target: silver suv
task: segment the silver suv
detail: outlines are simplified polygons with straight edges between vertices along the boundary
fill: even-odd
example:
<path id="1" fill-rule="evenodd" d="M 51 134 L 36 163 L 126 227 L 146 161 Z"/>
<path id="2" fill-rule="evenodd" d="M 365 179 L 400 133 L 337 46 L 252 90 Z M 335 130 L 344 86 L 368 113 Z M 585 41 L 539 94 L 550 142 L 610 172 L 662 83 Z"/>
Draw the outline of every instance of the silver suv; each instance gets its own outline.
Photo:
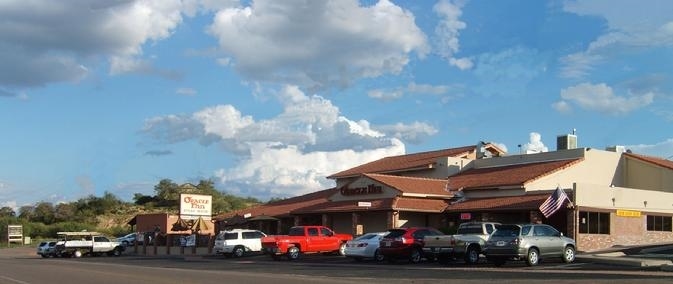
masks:
<path id="1" fill-rule="evenodd" d="M 234 230 L 222 231 L 216 236 L 214 247 L 215 254 L 222 254 L 226 256 L 240 257 L 251 252 L 261 252 L 261 238 L 267 236 L 262 232 L 257 230 L 241 229 L 232 229 Z"/>
<path id="2" fill-rule="evenodd" d="M 546 257 L 560 257 L 564 262 L 569 263 L 573 262 L 575 258 L 575 251 L 576 245 L 574 240 L 566 237 L 560 232 L 549 225 L 541 224 L 513 225 L 502 225 L 496 226 L 496 230 L 490 235 L 483 252 L 488 260 L 497 266 L 501 266 L 508 260 L 525 260 L 528 266 L 534 266 L 538 264 L 540 260 Z"/>

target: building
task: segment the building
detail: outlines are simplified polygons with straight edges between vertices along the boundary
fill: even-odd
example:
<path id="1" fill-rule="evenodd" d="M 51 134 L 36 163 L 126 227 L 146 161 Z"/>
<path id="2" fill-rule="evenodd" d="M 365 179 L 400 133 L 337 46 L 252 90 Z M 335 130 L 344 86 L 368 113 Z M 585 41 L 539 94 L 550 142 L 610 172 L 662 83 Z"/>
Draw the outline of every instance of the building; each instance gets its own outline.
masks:
<path id="1" fill-rule="evenodd" d="M 557 151 L 529 154 L 507 155 L 495 145 L 481 142 L 477 145 L 384 158 L 331 175 L 336 182 L 336 187 L 318 192 L 216 217 L 222 223 L 238 214 L 238 225 L 252 225 L 245 220 L 262 215 L 278 219 L 257 222 L 255 226 L 267 228 L 267 232 L 278 233 L 290 225 L 320 224 L 332 227 L 336 231 L 357 234 L 388 229 L 393 227 L 430 226 L 451 232 L 459 223 L 469 221 L 496 221 L 504 223 L 521 223 L 540 222 L 550 224 L 577 241 L 578 250 L 589 251 L 620 245 L 650 244 L 673 241 L 673 161 L 625 152 L 619 146 L 606 149 L 576 148 L 576 137 L 559 136 Z M 538 208 L 557 188 L 561 188 L 570 198 L 556 213 L 545 219 Z"/>

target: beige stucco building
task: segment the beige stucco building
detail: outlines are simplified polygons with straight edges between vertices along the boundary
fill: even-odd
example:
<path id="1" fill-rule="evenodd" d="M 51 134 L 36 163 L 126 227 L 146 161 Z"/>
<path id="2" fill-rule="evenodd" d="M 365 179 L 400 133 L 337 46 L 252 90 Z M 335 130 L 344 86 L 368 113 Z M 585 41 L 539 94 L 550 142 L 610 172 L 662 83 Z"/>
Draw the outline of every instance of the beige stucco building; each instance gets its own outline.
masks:
<path id="1" fill-rule="evenodd" d="M 618 245 L 630 245 L 673 242 L 673 161 L 618 151 L 621 147 L 611 147 L 612 151 L 588 148 L 575 148 L 566 144 L 560 145 L 556 151 L 531 154 L 507 155 L 496 146 L 488 143 L 469 146 L 383 158 L 331 175 L 337 187 L 315 193 L 240 211 L 218 217 L 221 227 L 237 213 L 240 221 L 229 226 L 252 225 L 245 219 L 257 216 L 271 216 L 275 219 L 254 223 L 270 233 L 283 233 L 283 229 L 292 225 L 319 224 L 330 226 L 336 231 L 357 234 L 384 230 L 394 227 L 430 226 L 449 231 L 462 222 L 479 220 L 512 223 L 542 222 L 550 224 L 576 240 L 579 251 L 590 251 Z M 541 214 L 539 207 L 557 187 L 563 189 L 571 200 L 547 219 Z"/>

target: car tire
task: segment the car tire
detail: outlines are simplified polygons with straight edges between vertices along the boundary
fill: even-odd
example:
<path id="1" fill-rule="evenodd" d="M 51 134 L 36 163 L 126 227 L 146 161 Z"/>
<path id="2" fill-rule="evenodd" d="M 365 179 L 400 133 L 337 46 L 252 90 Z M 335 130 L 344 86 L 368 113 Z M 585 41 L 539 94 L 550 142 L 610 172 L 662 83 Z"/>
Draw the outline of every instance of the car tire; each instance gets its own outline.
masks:
<path id="1" fill-rule="evenodd" d="M 76 250 L 72 253 L 72 257 L 77 258 L 81 258 L 82 256 L 82 252 L 80 250 Z"/>
<path id="2" fill-rule="evenodd" d="M 528 252 L 526 258 L 526 264 L 529 266 L 535 266 L 539 264 L 540 258 L 539 252 L 537 249 L 533 248 L 530 248 Z"/>
<path id="3" fill-rule="evenodd" d="M 479 259 L 479 250 L 474 246 L 469 246 L 466 251 L 464 257 L 464 259 L 465 263 L 470 265 L 478 263 Z"/>
<path id="4" fill-rule="evenodd" d="M 244 256 L 245 252 L 245 249 L 239 245 L 232 250 L 232 252 L 231 256 L 238 258 Z"/>
<path id="5" fill-rule="evenodd" d="M 377 249 L 374 254 L 374 260 L 377 262 L 381 262 L 385 260 L 385 259 L 384 255 L 380 254 L 380 251 Z"/>
<path id="6" fill-rule="evenodd" d="M 564 249 L 562 259 L 564 263 L 572 263 L 575 259 L 575 249 L 571 246 L 566 246 Z"/>
<path id="7" fill-rule="evenodd" d="M 122 249 L 118 247 L 114 249 L 113 252 L 113 256 L 119 257 L 119 255 L 120 257 L 122 253 Z"/>
<path id="8" fill-rule="evenodd" d="M 341 243 L 339 247 L 338 254 L 338 255 L 343 256 L 345 256 L 346 244 L 347 243 Z"/>
<path id="9" fill-rule="evenodd" d="M 288 248 L 287 253 L 287 258 L 290 260 L 297 260 L 300 256 L 301 253 L 299 247 L 295 246 Z"/>
<path id="10" fill-rule="evenodd" d="M 419 263 L 422 259 L 422 254 L 423 254 L 421 250 L 417 248 L 413 248 L 409 259 L 410 262 L 416 264 L 414 263 Z"/>
<path id="11" fill-rule="evenodd" d="M 126 246 L 124 247 L 129 246 L 130 242 L 129 244 L 129 241 L 126 241 L 126 240 L 122 242 L 122 245 Z"/>

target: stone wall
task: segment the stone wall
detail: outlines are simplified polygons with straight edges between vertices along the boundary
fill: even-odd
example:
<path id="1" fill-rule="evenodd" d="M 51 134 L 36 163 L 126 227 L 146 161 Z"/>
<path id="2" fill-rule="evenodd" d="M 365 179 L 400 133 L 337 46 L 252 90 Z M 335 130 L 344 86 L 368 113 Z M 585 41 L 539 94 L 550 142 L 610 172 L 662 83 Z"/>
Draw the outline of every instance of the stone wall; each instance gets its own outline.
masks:
<path id="1" fill-rule="evenodd" d="M 577 242 L 578 246 L 577 250 L 582 251 L 593 251 L 610 248 L 616 246 L 628 246 L 667 243 L 673 242 L 673 232 L 647 231 L 646 224 L 646 216 L 634 217 L 622 217 L 612 213 L 610 215 L 611 223 L 610 234 L 578 234 L 578 238 Z"/>

